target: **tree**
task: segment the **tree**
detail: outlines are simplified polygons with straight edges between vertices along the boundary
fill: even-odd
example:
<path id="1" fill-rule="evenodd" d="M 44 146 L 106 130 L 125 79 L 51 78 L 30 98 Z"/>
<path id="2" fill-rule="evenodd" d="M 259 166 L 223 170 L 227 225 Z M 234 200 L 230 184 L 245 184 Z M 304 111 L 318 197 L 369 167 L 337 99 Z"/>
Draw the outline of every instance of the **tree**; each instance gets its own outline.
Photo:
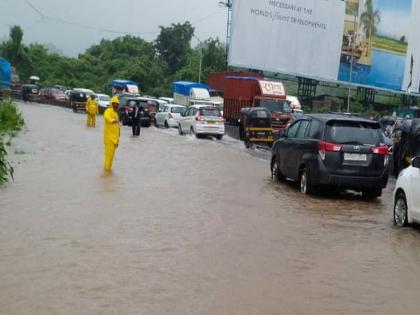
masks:
<path id="1" fill-rule="evenodd" d="M 363 30 L 365 33 L 366 40 L 368 44 L 368 48 L 366 52 L 366 56 L 369 56 L 371 52 L 372 48 L 372 37 L 376 34 L 377 30 L 376 25 L 380 23 L 381 18 L 380 17 L 380 11 L 378 10 L 373 11 L 373 4 L 372 0 L 366 0 L 365 6 L 365 10 L 362 14 L 361 17 L 361 21 L 363 25 Z"/>
<path id="2" fill-rule="evenodd" d="M 156 39 L 155 46 L 158 54 L 162 60 L 166 63 L 169 74 L 173 74 L 187 64 L 188 60 L 188 54 L 191 50 L 191 40 L 194 33 L 194 29 L 188 21 L 182 24 L 173 24 L 169 27 L 160 26 L 160 33 Z"/>
<path id="3" fill-rule="evenodd" d="M 9 60 L 13 66 L 15 66 L 19 73 L 25 77 L 29 76 L 30 70 L 30 61 L 28 56 L 22 44 L 23 35 L 23 31 L 20 26 L 12 26 L 10 29 L 9 40 L 3 43 L 1 51 L 5 59 Z"/>
<path id="4" fill-rule="evenodd" d="M 204 70 L 203 73 L 205 79 L 209 73 L 213 72 L 217 72 L 226 70 L 226 52 L 225 45 L 221 43 L 218 39 L 213 39 L 211 38 L 204 42 L 202 61 L 202 66 Z"/>

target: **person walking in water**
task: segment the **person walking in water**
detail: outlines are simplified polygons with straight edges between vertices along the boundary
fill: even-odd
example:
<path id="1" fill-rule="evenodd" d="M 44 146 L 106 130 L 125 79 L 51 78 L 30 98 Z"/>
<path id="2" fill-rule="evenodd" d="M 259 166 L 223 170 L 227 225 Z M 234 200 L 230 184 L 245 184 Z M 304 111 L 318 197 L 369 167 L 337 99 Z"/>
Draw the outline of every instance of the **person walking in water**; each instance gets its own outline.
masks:
<path id="1" fill-rule="evenodd" d="M 142 108 L 139 103 L 135 102 L 132 114 L 132 132 L 133 136 L 140 136 L 140 120 L 142 109 Z"/>
<path id="2" fill-rule="evenodd" d="M 90 127 L 95 127 L 96 123 L 96 117 L 98 114 L 99 107 L 98 102 L 96 99 L 96 95 L 95 94 L 91 94 L 86 103 L 85 106 L 87 114 L 87 126 Z"/>
<path id="3" fill-rule="evenodd" d="M 105 171 L 111 171 L 114 155 L 119 143 L 120 131 L 119 119 L 118 114 L 119 100 L 117 96 L 113 96 L 111 100 L 111 105 L 104 113 L 104 143 L 105 147 L 104 166 Z"/>

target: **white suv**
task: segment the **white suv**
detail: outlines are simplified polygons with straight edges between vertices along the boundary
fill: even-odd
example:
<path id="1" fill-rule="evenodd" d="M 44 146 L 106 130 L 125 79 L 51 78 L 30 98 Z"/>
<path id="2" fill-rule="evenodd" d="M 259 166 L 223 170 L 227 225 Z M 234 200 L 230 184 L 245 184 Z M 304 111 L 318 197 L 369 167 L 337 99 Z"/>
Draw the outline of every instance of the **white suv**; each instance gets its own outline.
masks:
<path id="1" fill-rule="evenodd" d="M 394 223 L 399 226 L 403 226 L 415 222 L 420 223 L 420 155 L 412 160 L 412 165 L 402 171 L 399 176 L 396 185 L 394 192 Z"/>
<path id="2" fill-rule="evenodd" d="M 181 118 L 181 114 L 184 112 L 186 107 L 182 105 L 168 104 L 164 105 L 161 105 L 159 109 L 158 113 L 156 113 L 155 118 L 156 126 L 158 127 L 163 126 L 166 128 L 173 127 L 177 128 L 179 122 Z"/>
<path id="3" fill-rule="evenodd" d="M 186 133 L 195 134 L 197 138 L 207 135 L 215 136 L 219 141 L 223 137 L 225 130 L 224 118 L 223 118 L 219 109 L 213 106 L 205 105 L 195 105 L 190 107 L 183 113 L 178 125 L 178 129 L 180 136 Z"/>

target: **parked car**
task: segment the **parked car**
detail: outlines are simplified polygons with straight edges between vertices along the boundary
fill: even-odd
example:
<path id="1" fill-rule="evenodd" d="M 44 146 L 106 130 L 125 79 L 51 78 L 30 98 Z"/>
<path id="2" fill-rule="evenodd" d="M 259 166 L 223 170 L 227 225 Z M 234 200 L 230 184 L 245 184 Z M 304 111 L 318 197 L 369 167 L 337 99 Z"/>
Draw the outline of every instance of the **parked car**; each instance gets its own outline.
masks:
<path id="1" fill-rule="evenodd" d="M 221 114 L 220 110 L 213 106 L 203 105 L 193 105 L 188 108 L 181 116 L 182 116 L 178 124 L 178 129 L 180 136 L 186 133 L 195 134 L 197 138 L 207 135 L 215 136 L 219 140 L 221 140 L 224 134 L 225 130 L 225 123 L 224 119 Z"/>
<path id="2" fill-rule="evenodd" d="M 351 189 L 361 192 L 364 198 L 375 198 L 381 196 L 382 189 L 386 187 L 388 181 L 389 163 L 388 148 L 385 144 L 385 140 L 379 124 L 377 122 L 357 117 L 329 114 L 313 114 L 303 116 L 295 121 L 280 138 L 273 145 L 271 163 L 271 174 L 274 179 L 288 178 L 299 182 L 301 192 L 306 194 L 314 192 L 318 188 L 324 186 L 339 189 Z"/>
<path id="3" fill-rule="evenodd" d="M 399 226 L 405 226 L 414 222 L 420 223 L 420 156 L 416 156 L 412 161 L 411 166 L 401 171 L 401 172 L 397 180 L 396 186 L 394 190 L 394 223 Z"/>
<path id="4" fill-rule="evenodd" d="M 39 92 L 40 101 L 42 101 L 48 103 L 67 103 L 69 99 L 67 95 L 61 90 L 56 88 L 42 88 Z"/>
<path id="5" fill-rule="evenodd" d="M 120 96 L 120 105 L 119 110 L 120 120 L 123 125 L 127 125 L 132 126 L 132 115 L 134 106 L 140 106 L 141 110 L 140 122 L 141 126 L 148 127 L 151 125 L 158 106 L 158 102 L 152 99 L 142 97 L 132 96 Z"/>
<path id="6" fill-rule="evenodd" d="M 21 88 L 21 93 L 23 101 L 27 102 L 28 101 L 38 101 L 39 99 L 39 88 L 37 85 L 33 84 L 23 84 Z"/>
<path id="7" fill-rule="evenodd" d="M 176 129 L 181 118 L 181 114 L 185 111 L 186 107 L 182 105 L 168 104 L 160 107 L 159 111 L 156 114 L 155 119 L 155 123 L 157 127 L 161 127 L 162 126 L 166 128 L 175 127 Z"/>
<path id="8" fill-rule="evenodd" d="M 69 106 L 74 110 L 72 111 L 76 112 L 80 110 L 84 111 L 85 109 L 85 104 L 89 96 L 94 93 L 92 90 L 80 88 L 76 88 L 68 92 L 66 91 L 68 93 L 69 101 Z"/>
<path id="9" fill-rule="evenodd" d="M 107 94 L 102 94 L 98 93 L 97 95 L 96 93 L 98 103 L 99 105 L 99 112 L 103 112 L 109 107 L 110 103 L 110 96 L 106 95 Z"/>

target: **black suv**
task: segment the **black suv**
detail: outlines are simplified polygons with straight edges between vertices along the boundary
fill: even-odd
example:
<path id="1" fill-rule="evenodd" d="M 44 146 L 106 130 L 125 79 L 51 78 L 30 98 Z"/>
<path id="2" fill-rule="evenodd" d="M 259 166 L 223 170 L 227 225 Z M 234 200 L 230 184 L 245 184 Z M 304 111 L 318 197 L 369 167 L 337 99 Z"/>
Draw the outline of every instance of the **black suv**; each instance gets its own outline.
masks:
<path id="1" fill-rule="evenodd" d="M 158 104 L 156 101 L 147 98 L 134 96 L 120 96 L 119 114 L 119 118 L 123 125 L 132 125 L 132 116 L 134 112 L 134 106 L 138 106 L 140 111 L 140 122 L 141 126 L 146 127 L 150 127 L 154 118 L 154 116 L 157 110 Z"/>
<path id="2" fill-rule="evenodd" d="M 301 191 L 307 194 L 313 192 L 322 186 L 344 189 L 350 189 L 358 191 L 366 198 L 375 198 L 381 196 L 382 189 L 386 187 L 388 179 L 388 148 L 385 144 L 385 139 L 379 123 L 358 117 L 332 114 L 313 114 L 302 116 L 291 125 L 280 139 L 275 142 L 272 149 L 271 169 L 272 177 L 278 180 L 286 177 L 299 182 Z"/>

